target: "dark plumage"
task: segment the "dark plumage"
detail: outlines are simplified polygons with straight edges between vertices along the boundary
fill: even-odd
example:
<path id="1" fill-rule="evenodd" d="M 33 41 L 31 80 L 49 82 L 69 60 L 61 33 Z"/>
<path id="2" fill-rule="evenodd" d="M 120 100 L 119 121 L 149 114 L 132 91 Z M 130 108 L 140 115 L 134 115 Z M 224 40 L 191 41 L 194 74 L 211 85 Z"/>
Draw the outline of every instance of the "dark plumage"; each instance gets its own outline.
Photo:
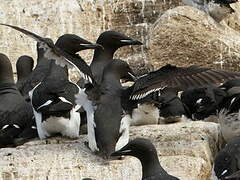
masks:
<path id="1" fill-rule="evenodd" d="M 75 138 L 79 136 L 80 118 L 80 114 L 78 111 L 80 107 L 75 104 L 75 94 L 77 94 L 79 90 L 78 86 L 68 80 L 68 73 L 67 69 L 57 65 L 53 62 L 51 62 L 49 69 L 42 81 L 38 85 L 37 84 L 31 92 L 30 90 L 30 96 L 33 107 L 36 120 L 39 137 L 42 139 L 58 133 L 71 138 Z M 79 50 L 81 50 L 92 48 L 96 48 L 98 46 L 92 44 L 81 38 L 75 35 L 70 34 L 66 34 L 58 38 L 55 46 L 61 49 L 64 53 L 68 53 L 73 58 L 82 60 L 80 56 L 76 54 Z"/>
<path id="2" fill-rule="evenodd" d="M 220 104 L 221 104 L 223 100 L 227 95 L 224 91 L 217 87 L 211 86 L 203 86 L 205 87 L 195 88 L 190 88 L 185 91 L 181 94 L 181 99 L 182 101 L 186 106 L 189 112 L 189 118 L 191 118 L 195 120 L 202 120 L 209 117 L 211 115 L 217 115 L 217 113 L 220 108 Z"/>
<path id="3" fill-rule="evenodd" d="M 240 108 L 240 89 L 239 78 L 235 80 L 229 81 L 220 86 L 221 89 L 224 89 L 227 94 L 227 96 L 225 97 L 220 105 L 219 119 L 220 126 L 221 128 L 221 132 L 226 142 L 227 142 L 233 138 L 233 137 L 240 136 L 240 129 L 238 128 L 240 124 L 239 112 Z"/>
<path id="4" fill-rule="evenodd" d="M 146 75 L 141 77 L 134 83 L 132 92 L 131 97 L 132 100 L 136 100 L 141 99 L 145 97 L 152 92 L 160 90 L 166 87 L 171 88 L 175 88 L 180 91 L 181 90 L 185 90 L 190 87 L 200 87 L 204 85 L 209 85 L 218 84 L 224 81 L 228 80 L 233 79 L 240 76 L 240 73 L 236 72 L 231 72 L 219 70 L 216 70 L 209 68 L 197 66 L 195 65 L 187 67 L 178 67 L 168 64 L 158 70 L 151 72 Z"/>
<path id="5" fill-rule="evenodd" d="M 186 116 L 188 116 L 189 112 L 185 105 L 182 102 L 177 93 L 175 89 L 169 88 L 167 88 L 162 91 L 161 90 L 160 97 L 157 92 L 153 93 L 152 94 L 153 98 L 151 99 L 155 99 L 156 103 L 155 103 L 158 108 L 159 108 L 160 118 L 162 123 L 172 123 L 180 121 Z M 155 97 L 156 98 L 154 98 L 154 94 L 156 94 Z"/>
<path id="6" fill-rule="evenodd" d="M 155 104 L 153 107 L 152 112 L 155 111 L 154 108 L 158 104 L 159 107 L 167 102 L 171 102 L 168 96 L 164 97 L 161 93 L 164 92 L 164 89 L 173 89 L 177 92 L 186 90 L 187 88 L 194 87 L 200 87 L 204 85 L 217 84 L 222 82 L 225 80 L 234 78 L 240 76 L 240 73 L 234 72 L 229 72 L 220 70 L 216 70 L 209 68 L 197 66 L 181 67 L 177 67 L 169 64 L 159 69 L 151 72 L 138 78 L 133 85 L 125 90 L 122 94 L 122 105 L 127 113 L 130 115 L 131 121 L 134 121 L 134 113 L 137 108 L 139 104 Z M 186 112 L 189 117 L 189 111 L 177 98 L 173 99 L 182 107 L 178 110 L 183 112 L 183 105 Z M 162 114 L 166 113 L 166 115 L 171 114 L 167 111 L 172 111 L 169 105 L 168 109 L 163 109 Z M 146 122 L 142 122 L 141 124 L 150 124 L 147 120 L 149 118 L 144 118 Z M 175 104 L 173 102 L 172 106 L 173 108 Z"/>
<path id="7" fill-rule="evenodd" d="M 129 67 L 127 63 L 121 60 L 116 60 L 116 59 L 112 61 L 105 67 L 101 84 L 94 84 L 86 88 L 86 94 L 82 91 L 75 97 L 77 98 L 76 102 L 84 107 L 87 113 L 88 122 L 88 132 L 89 146 L 92 151 L 99 151 L 105 158 L 109 158 L 110 154 L 127 143 L 128 141 L 128 122 L 123 121 L 122 118 L 121 93 L 122 87 L 120 83 L 120 79 L 124 78 L 131 79 L 133 78 L 127 73 L 132 73 L 132 71 Z"/>
<path id="8" fill-rule="evenodd" d="M 55 60 L 55 64 L 62 66 L 62 67 L 67 66 L 71 68 L 74 67 L 78 70 L 80 74 L 83 74 L 83 78 L 89 81 L 91 81 L 92 77 L 92 75 L 89 67 L 83 59 L 78 56 L 74 56 L 75 53 L 81 50 L 91 48 L 101 47 L 100 45 L 94 44 L 91 43 L 75 35 L 68 35 L 64 36 L 67 38 L 62 38 L 64 42 L 64 43 L 60 44 L 59 42 L 59 46 L 55 46 L 52 40 L 48 39 L 49 38 L 44 38 L 22 28 L 20 28 L 16 26 L 5 24 L 0 24 L 1 25 L 7 26 L 19 31 L 32 38 L 39 42 L 39 48 L 44 49 L 44 57 L 48 59 L 49 60 Z M 62 46 L 64 46 L 65 50 L 62 50 Z M 72 55 L 71 52 L 75 52 Z M 87 44 L 87 46 L 84 45 Z"/>
<path id="9" fill-rule="evenodd" d="M 234 138 L 226 144 L 226 145 L 217 155 L 214 161 L 214 171 L 217 178 L 222 179 L 231 179 L 226 177 L 231 175 L 236 172 L 240 170 L 240 156 L 239 158 L 240 152 L 240 138 L 239 136 Z M 240 178 L 233 178 L 233 180 L 239 180 Z"/>
<path id="10" fill-rule="evenodd" d="M 16 139 L 21 137 L 21 142 L 24 143 L 27 139 L 32 138 L 37 136 L 36 130 L 34 124 L 33 114 L 31 106 L 24 99 L 21 95 L 14 83 L 13 74 L 11 64 L 8 58 L 4 54 L 0 54 L 0 112 L 0 147 L 4 147 L 7 145 L 14 145 Z M 25 133 L 28 131 L 30 133 Z"/>
<path id="11" fill-rule="evenodd" d="M 218 87 L 227 92 L 228 90 L 234 87 L 235 87 L 239 86 L 240 88 L 240 79 L 234 79 L 230 80 L 226 82 L 220 86 Z"/>
<path id="12" fill-rule="evenodd" d="M 111 156 L 122 156 L 126 155 L 133 156 L 137 158 L 141 161 L 142 167 L 142 180 L 177 180 L 178 178 L 168 174 L 162 167 L 160 164 L 157 154 L 156 148 L 154 146 L 150 141 L 151 140 L 140 138 L 136 138 L 128 143 L 128 144 L 119 150 L 111 154 Z"/>
<path id="13" fill-rule="evenodd" d="M 37 46 L 37 62 L 36 66 L 30 75 L 22 82 L 22 86 L 19 86 L 19 90 L 24 97 L 30 101 L 29 96 L 28 94 L 30 90 L 31 90 L 45 78 L 50 70 L 50 65 L 52 62 L 53 61 L 49 61 L 46 57 L 45 59 L 44 54 L 45 51 L 41 48 L 40 49 L 40 44 L 38 41 Z M 50 42 L 50 39 L 49 40 Z"/>
<path id="14" fill-rule="evenodd" d="M 142 43 L 140 41 L 134 40 L 131 38 L 119 32 L 113 31 L 106 31 L 101 34 L 100 35 L 97 40 L 96 43 L 101 45 L 105 48 L 103 49 L 101 49 L 99 48 L 94 51 L 94 56 L 92 61 L 90 65 L 91 70 L 93 74 L 94 78 L 97 83 L 100 83 L 102 78 L 104 68 L 113 58 L 114 54 L 120 47 L 132 45 L 142 45 Z"/>
<path id="15" fill-rule="evenodd" d="M 16 85 L 18 89 L 22 89 L 24 83 L 29 76 L 32 72 L 34 64 L 34 61 L 32 57 L 24 55 L 24 56 L 19 57 L 16 64 L 17 76 L 17 81 Z"/>

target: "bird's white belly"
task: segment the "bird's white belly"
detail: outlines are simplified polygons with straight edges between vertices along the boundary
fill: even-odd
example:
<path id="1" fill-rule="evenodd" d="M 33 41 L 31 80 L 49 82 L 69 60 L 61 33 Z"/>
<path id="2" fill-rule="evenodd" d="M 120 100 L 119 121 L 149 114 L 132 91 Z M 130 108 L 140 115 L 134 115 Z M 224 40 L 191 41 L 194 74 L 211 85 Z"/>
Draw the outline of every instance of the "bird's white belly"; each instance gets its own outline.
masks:
<path id="1" fill-rule="evenodd" d="M 52 134 L 57 133 L 59 133 L 63 131 L 68 128 L 69 120 L 68 118 L 58 117 L 51 116 L 42 123 L 44 128 L 46 129 L 48 133 Z"/>
<path id="2" fill-rule="evenodd" d="M 158 124 L 159 114 L 159 109 L 153 105 L 151 104 L 141 104 L 143 105 L 138 105 L 138 108 L 134 109 L 132 115 L 132 117 L 130 121 L 130 125 L 133 126 L 143 125 L 152 124 Z"/>
<path id="3" fill-rule="evenodd" d="M 50 116 L 49 118 L 42 122 L 42 126 L 48 134 L 52 135 L 58 133 L 59 133 L 63 136 L 66 136 L 72 138 L 77 138 L 79 137 L 80 119 L 80 114 L 77 112 L 71 112 L 70 114 L 71 114 L 70 119 L 62 117 L 58 117 Z"/>

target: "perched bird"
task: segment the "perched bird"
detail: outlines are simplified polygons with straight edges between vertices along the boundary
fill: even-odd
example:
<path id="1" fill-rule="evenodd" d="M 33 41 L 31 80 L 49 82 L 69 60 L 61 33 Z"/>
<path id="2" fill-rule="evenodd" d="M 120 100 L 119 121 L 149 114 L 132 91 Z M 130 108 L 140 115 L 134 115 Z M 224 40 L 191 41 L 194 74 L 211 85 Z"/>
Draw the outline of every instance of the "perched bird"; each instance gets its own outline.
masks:
<path id="1" fill-rule="evenodd" d="M 161 95 L 159 97 L 156 91 L 156 93 L 152 93 L 154 94 L 153 95 L 152 100 L 155 94 L 157 94 L 156 97 L 156 106 L 158 107 L 160 115 L 160 124 L 165 123 L 163 124 L 178 122 L 186 120 L 189 113 L 188 108 L 186 108 L 186 107 L 178 96 L 178 92 L 173 88 L 166 88 L 161 91 Z"/>
<path id="2" fill-rule="evenodd" d="M 40 138 L 43 139 L 48 137 L 59 133 L 64 136 L 75 138 L 79 137 L 79 133 L 80 123 L 81 122 L 79 110 L 80 106 L 75 103 L 75 94 L 77 94 L 79 90 L 79 86 L 73 83 L 68 80 L 68 73 L 67 69 L 57 65 L 52 61 L 50 65 L 49 71 L 41 82 L 37 85 L 29 92 L 37 125 L 38 133 Z M 81 59 L 81 57 L 75 53 L 79 52 L 78 51 L 91 48 L 96 48 L 100 46 L 89 42 L 75 35 L 71 34 L 66 34 L 60 37 L 59 37 L 55 45 L 55 46 L 60 48 L 62 51 L 67 53 L 73 57 Z"/>
<path id="3" fill-rule="evenodd" d="M 15 145 L 15 140 L 20 137 L 23 144 L 27 139 L 37 137 L 36 125 L 35 127 L 32 109 L 30 104 L 26 102 L 18 90 L 14 83 L 12 67 L 10 62 L 7 56 L 3 54 L 0 54 L 0 112 L 0 147 L 4 147 L 8 145 Z"/>
<path id="4" fill-rule="evenodd" d="M 182 0 L 183 3 L 189 6 L 191 6 L 203 11 L 210 15 L 216 22 L 220 22 L 230 14 L 235 12 L 233 8 L 231 8 L 230 4 L 238 2 L 238 0 Z"/>
<path id="5" fill-rule="evenodd" d="M 138 107 L 138 104 L 161 104 L 161 101 L 164 101 L 164 99 L 161 99 L 162 93 L 160 92 L 164 92 L 164 89 L 169 89 L 173 88 L 177 92 L 183 91 L 191 87 L 200 87 L 204 85 L 218 84 L 224 81 L 235 78 L 240 76 L 240 73 L 224 71 L 220 70 L 216 70 L 209 68 L 197 66 L 195 65 L 187 67 L 177 67 L 169 64 L 157 70 L 149 73 L 136 79 L 134 84 L 125 90 L 122 94 L 122 105 L 131 121 L 135 122 L 132 118 L 140 116 L 133 114 L 138 111 L 134 110 Z M 156 106 L 154 105 L 151 111 L 155 111 Z M 148 124 L 147 117 L 145 124 Z M 143 123 L 143 120 L 140 121 Z"/>
<path id="6" fill-rule="evenodd" d="M 36 66 L 27 78 L 26 78 L 22 81 L 21 86 L 17 87 L 19 88 L 19 90 L 24 97 L 30 101 L 28 92 L 31 90 L 45 78 L 50 70 L 50 65 L 52 61 L 50 61 L 46 58 L 44 56 L 45 49 L 40 48 L 40 44 L 41 43 L 37 42 L 37 62 Z M 48 40 L 51 41 L 51 39 Z M 27 63 L 26 61 L 25 63 Z"/>
<path id="7" fill-rule="evenodd" d="M 79 132 L 79 127 L 76 127 L 76 125 L 80 125 L 80 116 L 74 104 L 70 101 L 74 95 L 72 94 L 69 95 L 67 92 L 72 91 L 72 83 L 69 88 L 69 86 L 62 86 L 66 83 L 64 78 L 59 81 L 60 83 L 55 82 L 51 83 L 52 76 L 49 77 L 50 80 L 45 83 L 41 83 L 41 82 L 30 91 L 29 94 L 32 103 L 37 126 L 38 133 L 40 138 L 45 138 L 54 133 L 58 132 L 64 135 L 71 137 L 75 137 Z M 92 74 L 90 68 L 82 58 L 76 54 L 79 51 L 86 49 L 99 47 L 102 48 L 100 45 L 91 43 L 75 35 L 67 34 L 59 38 L 55 45 L 50 39 L 44 38 L 24 29 L 15 26 L 4 24 L 0 24 L 1 25 L 8 26 L 29 36 L 36 40 L 39 44 L 39 48 L 43 50 L 43 57 L 49 59 L 47 60 L 55 61 L 56 65 L 60 65 L 62 67 L 66 66 L 72 68 L 74 66 L 86 81 L 92 82 Z M 47 98 L 45 97 L 34 99 L 36 97 L 41 93 L 37 90 L 38 86 L 40 90 L 41 89 L 45 89 L 47 94 Z M 43 124 L 43 120 L 48 119 L 49 117 L 49 125 L 46 126 L 54 128 L 47 129 Z M 52 116 L 54 113 L 55 117 L 59 117 L 59 111 L 64 111 L 68 111 L 67 114 L 60 113 L 61 118 L 53 118 Z M 50 85 L 54 88 L 56 88 L 56 91 L 49 89 Z M 43 112 L 46 113 L 46 107 L 48 112 L 50 111 L 50 114 L 42 114 Z M 69 110 L 69 106 L 72 106 L 70 113 Z M 51 72 L 52 68 L 50 66 L 50 70 L 48 76 Z M 71 116 L 73 119 L 73 121 L 66 121 L 71 120 Z M 62 95 L 66 95 L 66 97 L 62 97 Z M 76 84 L 73 86 L 78 87 Z M 59 125 L 56 126 L 55 122 Z M 39 114 L 40 109 L 42 111 Z M 73 115 L 71 113 L 73 109 Z M 37 96 L 34 96 L 35 93 Z"/>
<path id="8" fill-rule="evenodd" d="M 216 116 L 221 104 L 223 100 L 227 95 L 223 90 L 217 87 L 213 86 L 202 86 L 204 87 L 194 88 L 190 88 L 185 91 L 181 94 L 181 99 L 182 101 L 186 106 L 189 111 L 189 118 L 191 118 L 194 120 L 203 120 L 208 121 L 208 118 L 212 116 Z"/>
<path id="9" fill-rule="evenodd" d="M 102 33 L 101 33 L 96 42 L 98 44 L 102 45 L 103 47 L 102 49 L 98 48 L 99 49 L 95 49 L 93 59 L 90 65 L 91 70 L 94 78 L 97 83 L 101 83 L 102 75 L 103 75 L 103 71 L 106 66 L 113 58 L 114 54 L 120 47 L 132 45 L 142 45 L 142 42 L 133 39 L 119 32 L 113 31 L 109 30 L 111 31 L 106 31 Z"/>
<path id="10" fill-rule="evenodd" d="M 16 64 L 17 76 L 17 80 L 16 85 L 18 89 L 22 89 L 24 83 L 28 78 L 32 72 L 34 64 L 34 61 L 32 57 L 25 55 L 20 57 L 19 57 Z"/>
<path id="11" fill-rule="evenodd" d="M 213 173 L 218 179 L 230 179 L 239 180 L 240 178 L 231 178 L 232 174 L 233 175 L 237 176 L 237 174 L 233 174 L 237 172 L 239 173 L 240 167 L 240 156 L 239 158 L 240 150 L 240 138 L 239 136 L 234 138 L 226 144 L 224 148 L 219 152 L 215 158 L 214 162 Z"/>
<path id="12" fill-rule="evenodd" d="M 128 143 L 128 144 L 119 150 L 111 154 L 111 156 L 123 156 L 127 155 L 136 157 L 137 158 L 141 161 L 142 167 L 142 180 L 178 180 L 178 178 L 168 174 L 162 167 L 160 164 L 157 153 L 156 149 L 150 140 L 142 138 L 136 138 Z"/>
<path id="13" fill-rule="evenodd" d="M 117 59 L 113 59 L 104 69 L 104 70 L 101 84 L 97 84 L 94 79 L 92 84 L 87 86 L 85 92 L 81 91 L 76 97 L 76 102 L 83 107 L 87 114 L 88 138 L 88 144 L 90 149 L 95 152 L 99 152 L 104 158 L 108 159 L 111 153 L 127 144 L 129 136 L 129 131 L 128 127 L 129 125 L 122 117 L 123 112 L 121 104 L 121 95 L 122 87 L 119 79 L 127 79 L 131 80 L 133 78 L 128 74 L 133 72 L 125 61 Z"/>
<path id="14" fill-rule="evenodd" d="M 226 91 L 227 95 L 223 100 L 220 106 L 221 109 L 218 115 L 219 123 L 220 123 L 221 131 L 223 137 L 226 142 L 237 136 L 240 136 L 240 131 L 238 127 L 239 127 L 240 123 L 240 86 L 233 86 Z"/>
<path id="15" fill-rule="evenodd" d="M 59 43 L 59 47 L 56 46 L 51 39 L 47 38 L 44 38 L 29 31 L 19 27 L 11 25 L 5 24 L 0 23 L 0 25 L 6 26 L 14 29 L 20 32 L 21 32 L 39 42 L 39 48 L 43 49 L 44 51 L 43 57 L 51 61 L 55 61 L 56 65 L 60 65 L 62 67 L 68 66 L 66 67 L 71 68 L 75 67 L 85 80 L 90 81 L 91 83 L 92 75 L 92 74 L 89 67 L 85 61 L 79 56 L 74 56 L 71 54 L 71 50 L 77 51 L 83 50 L 81 49 L 83 48 L 79 48 L 79 46 L 84 48 L 82 49 L 87 49 L 92 46 L 97 46 L 102 47 L 102 46 L 94 44 L 89 44 L 89 42 L 83 39 L 79 37 L 77 39 L 73 38 L 65 38 L 66 41 L 63 40 L 64 43 Z M 61 48 L 62 45 L 66 47 L 64 52 Z M 81 43 L 86 41 L 86 45 Z M 70 50 L 68 53 L 69 48 Z"/>

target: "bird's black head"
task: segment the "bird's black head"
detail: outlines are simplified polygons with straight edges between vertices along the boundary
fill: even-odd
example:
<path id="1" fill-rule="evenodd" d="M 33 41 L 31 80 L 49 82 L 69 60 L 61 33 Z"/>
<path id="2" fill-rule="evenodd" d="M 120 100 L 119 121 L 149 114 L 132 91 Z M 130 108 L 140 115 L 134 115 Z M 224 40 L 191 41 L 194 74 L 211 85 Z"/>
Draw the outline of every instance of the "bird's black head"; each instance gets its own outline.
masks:
<path id="1" fill-rule="evenodd" d="M 218 106 L 226 95 L 226 93 L 222 90 L 216 87 L 212 86 L 205 86 L 207 87 L 195 88 L 187 90 L 182 93 L 181 98 L 182 102 L 188 107 L 192 115 L 193 113 L 195 119 L 203 119 L 209 116 L 210 115 L 215 114 L 218 107 Z"/>
<path id="2" fill-rule="evenodd" d="M 0 83 L 14 83 L 13 75 L 12 66 L 10 61 L 7 56 L 1 53 L 0 54 Z"/>
<path id="3" fill-rule="evenodd" d="M 24 78 L 29 75 L 32 71 L 34 65 L 34 61 L 32 57 L 25 55 L 20 57 L 19 57 L 17 61 L 16 65 L 18 80 L 22 78 Z"/>
<path id="4" fill-rule="evenodd" d="M 142 158 L 143 160 L 144 156 L 151 154 L 157 154 L 156 150 L 154 146 L 151 142 L 150 140 L 142 138 L 136 138 L 128 143 L 128 144 L 118 151 L 115 152 L 110 155 L 113 156 L 122 156 L 126 155 L 133 156 L 141 160 Z"/>
<path id="5" fill-rule="evenodd" d="M 234 166 L 237 166 L 234 159 L 232 158 L 230 154 L 224 151 L 222 151 L 218 153 L 215 159 L 214 164 L 214 169 L 216 176 L 220 179 L 224 179 L 224 177 L 228 176 L 235 172 Z"/>
<path id="6" fill-rule="evenodd" d="M 128 63 L 120 59 L 115 59 L 111 61 L 108 65 L 107 67 L 106 65 L 105 71 L 106 73 L 111 72 L 112 74 L 112 72 L 120 79 L 127 81 L 135 81 L 136 78 L 135 77 L 134 73 L 130 67 Z"/>
<path id="7" fill-rule="evenodd" d="M 114 31 L 110 30 L 111 31 L 106 31 L 101 34 L 97 40 L 97 43 L 102 45 L 104 48 L 105 49 L 112 49 L 110 50 L 116 51 L 118 48 L 129 45 L 142 45 L 142 43 L 141 42 L 137 40 L 133 40 L 133 39 L 119 32 Z"/>
<path id="8" fill-rule="evenodd" d="M 56 46 L 65 51 L 69 53 L 70 54 L 75 54 L 80 51 L 83 50 L 90 49 L 103 48 L 102 46 L 98 44 L 92 43 L 74 34 L 65 34 L 61 36 L 60 36 L 55 44 Z"/>

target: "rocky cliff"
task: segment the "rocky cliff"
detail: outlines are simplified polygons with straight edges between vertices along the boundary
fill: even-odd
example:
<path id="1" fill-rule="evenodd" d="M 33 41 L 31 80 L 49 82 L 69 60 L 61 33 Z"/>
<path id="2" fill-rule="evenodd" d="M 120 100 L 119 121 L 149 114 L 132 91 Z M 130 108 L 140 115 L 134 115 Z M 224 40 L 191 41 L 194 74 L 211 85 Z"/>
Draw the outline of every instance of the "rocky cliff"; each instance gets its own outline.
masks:
<path id="1" fill-rule="evenodd" d="M 177 7 L 181 4 L 180 0 L 80 0 L 47 0 L 43 1 L 37 0 L 33 1 L 1 0 L 0 7 L 0 22 L 20 26 L 46 37 L 50 37 L 54 40 L 64 33 L 74 33 L 94 42 L 102 31 L 110 29 L 118 30 L 143 42 L 145 46 L 139 47 L 122 48 L 115 56 L 126 60 L 135 67 L 141 67 L 147 64 L 153 65 L 155 69 L 167 63 L 182 65 L 198 64 L 212 67 L 239 70 L 240 46 L 239 23 L 238 19 L 239 13 L 232 15 L 220 24 L 216 24 L 210 17 L 196 9 L 184 6 Z M 135 158 L 127 158 L 121 161 L 115 161 L 107 162 L 92 154 L 82 143 L 87 139 L 84 135 L 77 140 L 73 141 L 60 138 L 53 138 L 49 140 L 41 141 L 37 140 L 15 148 L 0 149 L 0 179 L 80 179 L 84 177 L 91 177 L 97 179 L 115 180 L 126 179 L 139 179 L 141 170 L 140 164 Z M 170 125 L 146 126 L 131 128 L 131 138 L 143 136 L 151 139 L 157 148 L 162 165 L 169 173 L 187 180 L 207 180 L 210 176 L 212 161 L 217 149 L 220 137 L 218 125 L 213 123 L 193 122 L 187 122 Z M 36 57 L 35 41 L 7 27 L 0 26 L 0 52 L 7 54 L 15 65 L 17 58 L 24 54 Z M 88 62 L 92 57 L 92 51 L 80 53 Z M 233 7 L 239 10 L 239 3 Z"/>
<path id="2" fill-rule="evenodd" d="M 127 157 L 122 160 L 106 161 L 91 152 L 84 144 L 87 136 L 83 135 L 77 140 L 70 140 L 62 138 L 53 138 L 46 140 L 37 140 L 15 148 L 8 148 L 0 149 L 0 179 L 6 180 L 17 179 L 47 179 L 52 180 L 61 179 L 78 180 L 86 177 L 90 177 L 99 180 L 139 180 L 141 177 L 141 163 L 136 159 L 131 157 Z M 151 139 L 157 149 L 161 164 L 167 172 L 176 176 L 183 180 L 207 180 L 211 177 L 211 172 L 213 157 L 217 151 L 219 139 L 219 127 L 216 123 L 193 122 L 180 123 L 169 125 L 152 125 L 136 127 L 131 127 L 131 138 L 142 137 Z"/>

